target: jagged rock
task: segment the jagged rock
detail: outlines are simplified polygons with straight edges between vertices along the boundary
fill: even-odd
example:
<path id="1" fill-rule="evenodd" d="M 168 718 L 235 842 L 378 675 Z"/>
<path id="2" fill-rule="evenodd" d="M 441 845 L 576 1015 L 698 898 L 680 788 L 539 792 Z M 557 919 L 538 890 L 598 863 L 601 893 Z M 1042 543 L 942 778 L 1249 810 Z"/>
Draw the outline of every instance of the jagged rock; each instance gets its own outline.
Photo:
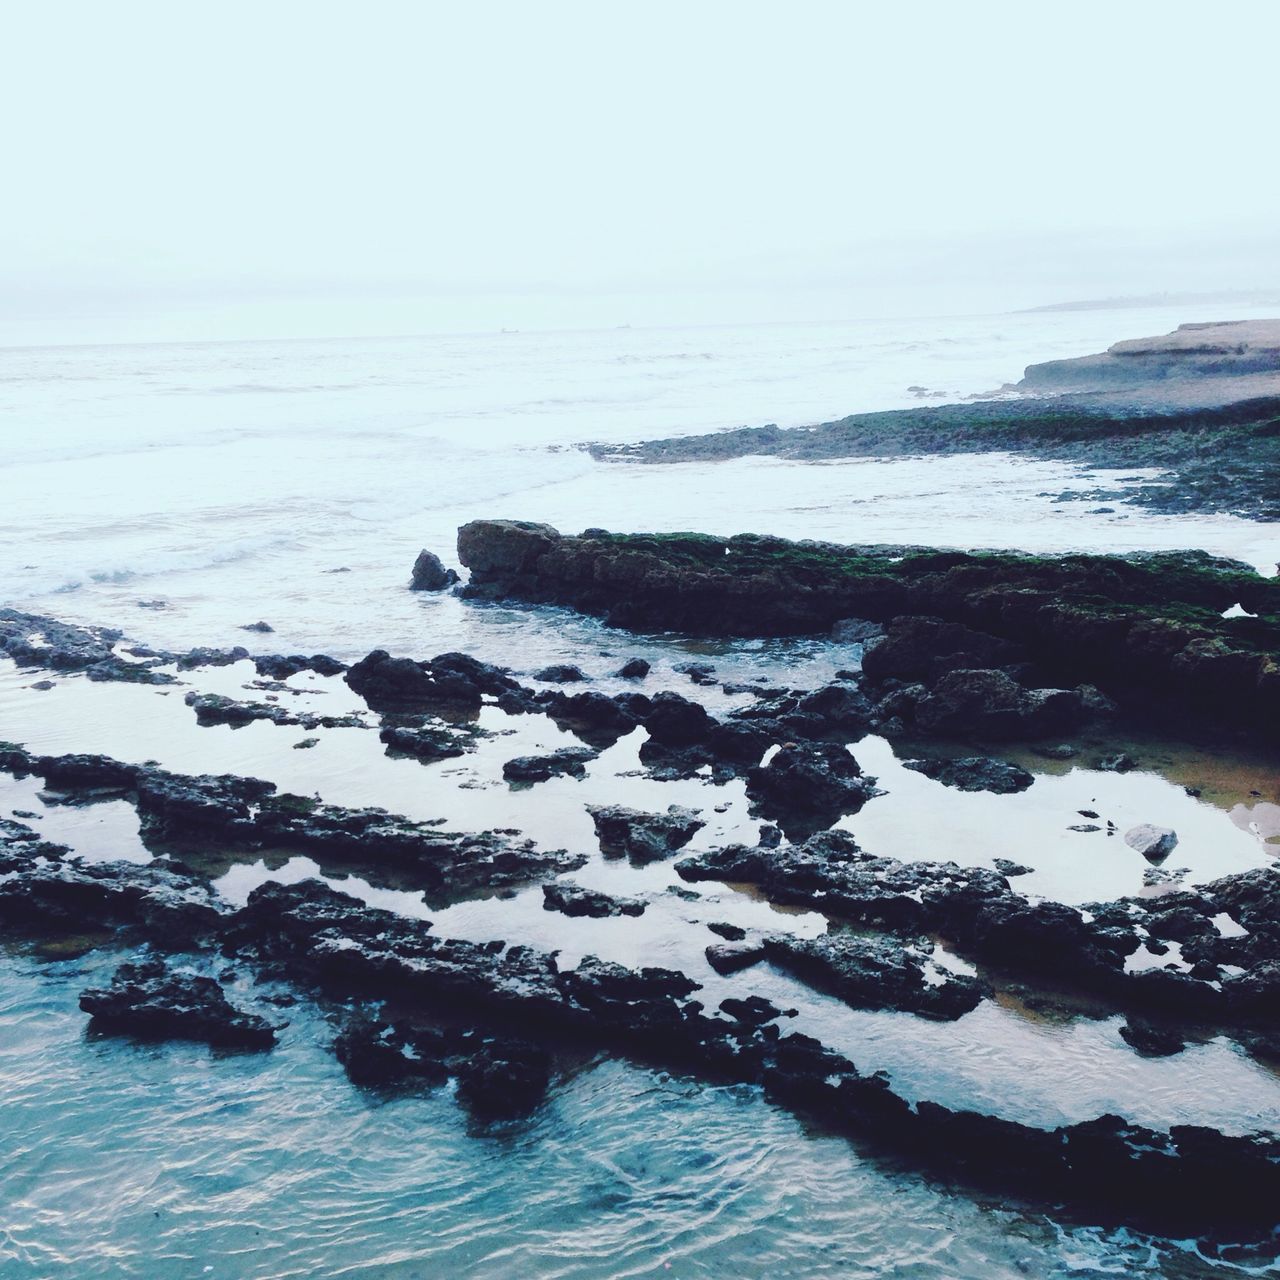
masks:
<path id="1" fill-rule="evenodd" d="M 1033 873 L 1034 868 L 1020 864 L 1012 860 L 1000 856 L 992 859 L 995 869 L 1006 878 L 1017 877 Z"/>
<path id="2" fill-rule="evenodd" d="M 508 782 L 533 783 L 547 780 L 554 776 L 567 775 L 582 778 L 585 774 L 585 765 L 597 757 L 593 749 L 569 747 L 560 749 L 546 755 L 518 757 L 506 762 L 503 767 L 503 776 Z"/>
<path id="3" fill-rule="evenodd" d="M 430 726 L 410 727 L 386 725 L 380 730 L 379 738 L 391 752 L 409 755 L 426 762 L 460 757 L 474 747 L 474 737 L 443 726 Z"/>
<path id="4" fill-rule="evenodd" d="M 993 738 L 1018 738 L 1037 737 L 1078 727 L 1085 717 L 1079 693 L 1064 689 L 1025 689 L 1003 671 L 983 669 L 955 669 L 941 676 L 914 705 L 915 724 L 930 733 Z"/>
<path id="5" fill-rule="evenodd" d="M 672 804 L 664 814 L 652 814 L 616 805 L 606 806 L 587 806 L 603 851 L 614 856 L 625 856 L 642 863 L 665 858 L 686 845 L 705 824 L 693 810 Z"/>
<path id="6" fill-rule="evenodd" d="M 707 925 L 708 930 L 729 941 L 743 941 L 747 935 L 746 930 L 740 926 L 725 922 L 712 922 Z"/>
<path id="7" fill-rule="evenodd" d="M 873 680 L 892 678 L 931 681 L 950 671 L 998 668 L 1015 665 L 1025 660 L 1025 652 L 1021 646 L 963 625 L 933 617 L 900 616 L 886 623 L 881 638 L 868 647 L 863 657 L 863 671 Z"/>
<path id="8" fill-rule="evenodd" d="M 455 584 L 460 580 L 456 570 L 446 568 L 440 558 L 430 551 L 424 549 L 419 552 L 412 569 L 410 589 L 417 591 L 439 591 Z"/>
<path id="9" fill-rule="evenodd" d="M 643 679 L 650 673 L 651 665 L 644 658 L 635 657 L 628 660 L 616 673 L 617 678 L 632 679 Z"/>
<path id="10" fill-rule="evenodd" d="M 1160 862 L 1175 848 L 1178 842 L 1176 833 L 1170 829 L 1147 824 L 1141 824 L 1128 830 L 1124 836 L 1125 843 L 1152 862 Z"/>
<path id="11" fill-rule="evenodd" d="M 88 989 L 80 996 L 80 1008 L 91 1015 L 98 1029 L 150 1038 L 197 1040 L 220 1047 L 267 1049 L 275 1043 L 276 1029 L 262 1017 L 236 1009 L 227 999 L 219 984 L 211 978 L 171 972 L 158 960 L 120 966 L 107 989 Z"/>
<path id="12" fill-rule="evenodd" d="M 255 670 L 260 677 L 276 680 L 284 680 L 307 669 L 325 677 L 339 675 L 347 669 L 345 664 L 326 655 L 318 654 L 309 656 L 301 655 L 267 655 L 254 657 Z"/>
<path id="13" fill-rule="evenodd" d="M 1010 794 L 1022 791 L 1031 786 L 1035 779 L 1030 772 L 1014 764 L 986 757 L 966 757 L 954 759 L 926 759 L 904 761 L 904 767 L 924 774 L 934 780 L 963 791 L 988 791 L 1000 794 Z"/>
<path id="14" fill-rule="evenodd" d="M 907 942 L 899 938 L 838 932 L 806 940 L 784 934 L 764 940 L 766 957 L 773 963 L 818 988 L 830 992 L 856 1008 L 905 1010 L 936 1019 L 953 1020 L 973 1010 L 990 991 L 983 981 L 961 974 L 949 974 L 944 981 L 929 981 L 924 966 L 932 951 L 932 944 L 922 938 Z"/>
<path id="15" fill-rule="evenodd" d="M 571 917 L 605 918 L 623 915 L 637 917 L 643 914 L 647 903 L 637 899 L 619 898 L 585 888 L 581 886 L 557 882 L 543 886 L 544 909 L 557 911 Z"/>

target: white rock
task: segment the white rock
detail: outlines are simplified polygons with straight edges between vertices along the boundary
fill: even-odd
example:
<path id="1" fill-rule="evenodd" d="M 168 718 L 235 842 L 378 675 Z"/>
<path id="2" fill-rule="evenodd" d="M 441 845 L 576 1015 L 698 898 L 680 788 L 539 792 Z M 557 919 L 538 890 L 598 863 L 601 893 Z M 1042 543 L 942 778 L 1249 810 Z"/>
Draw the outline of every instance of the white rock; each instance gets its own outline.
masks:
<path id="1" fill-rule="evenodd" d="M 1141 824 L 1128 830 L 1124 836 L 1125 843 L 1151 861 L 1156 862 L 1163 860 L 1177 845 L 1179 839 L 1173 830 L 1149 824 Z"/>

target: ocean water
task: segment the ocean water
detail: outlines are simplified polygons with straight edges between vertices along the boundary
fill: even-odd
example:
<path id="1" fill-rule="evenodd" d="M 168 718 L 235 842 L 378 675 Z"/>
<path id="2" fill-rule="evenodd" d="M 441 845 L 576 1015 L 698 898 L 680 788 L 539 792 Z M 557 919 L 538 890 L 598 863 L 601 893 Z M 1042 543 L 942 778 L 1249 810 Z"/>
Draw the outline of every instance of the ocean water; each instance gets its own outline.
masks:
<path id="1" fill-rule="evenodd" d="M 654 683 L 691 690 L 671 665 L 694 653 L 725 674 L 818 682 L 859 654 L 810 640 L 714 644 L 622 635 L 559 610 L 518 610 L 405 591 L 410 564 L 422 545 L 450 560 L 456 525 L 481 515 L 541 519 L 565 528 L 678 529 L 1027 549 L 1203 547 L 1270 570 L 1280 557 L 1277 529 L 1231 518 L 1173 518 L 1045 496 L 1150 476 L 1114 476 L 999 456 L 812 464 L 761 459 L 655 468 L 596 463 L 576 445 L 770 422 L 791 426 L 919 402 L 914 385 L 957 398 L 1016 380 L 1027 362 L 1085 353 L 1203 316 L 1159 310 L 739 328 L 0 350 L 5 502 L 0 507 L 0 604 L 124 628 L 132 638 L 169 647 L 208 644 L 358 657 L 376 645 L 421 656 L 457 647 L 523 670 L 565 658 L 603 679 L 622 655 L 641 652 L 655 663 Z M 550 1099 L 525 1121 L 477 1127 L 448 1091 L 384 1098 L 352 1087 L 329 1051 L 333 1010 L 302 1002 L 272 1054 L 226 1056 L 188 1045 L 147 1046 L 88 1034 L 76 997 L 121 958 L 109 951 L 48 963 L 17 950 L 0 954 L 0 1280 L 126 1276 L 154 1278 L 423 1277 L 910 1277 L 914 1280 L 1096 1275 L 1211 1276 L 1275 1272 L 1275 1249 L 1161 1239 L 961 1192 L 803 1125 L 747 1088 L 716 1088 L 611 1060 L 560 1061 Z M 542 910 L 539 890 L 429 910 L 413 887 L 302 859 L 226 860 L 206 869 L 232 902 L 265 879 L 322 875 L 385 906 L 433 919 L 440 935 L 509 941 L 686 968 L 714 999 L 755 991 L 798 1009 L 798 1022 L 907 1093 L 1050 1125 L 1114 1109 L 1151 1124 L 1210 1122 L 1233 1132 L 1280 1124 L 1280 1077 L 1219 1036 L 1166 1060 L 1138 1059 L 1118 1037 L 1118 1018 L 1046 1020 L 1008 1000 L 988 1002 L 954 1025 L 852 1010 L 768 969 L 719 980 L 701 958 L 709 918 L 814 933 L 826 923 L 813 913 L 784 913 L 727 886 L 698 886 L 698 902 L 673 895 L 671 864 L 633 869 L 595 854 L 576 881 L 651 901 L 642 920 L 571 920 Z M 198 727 L 178 694 L 64 678 L 44 693 L 7 663 L 0 667 L 0 735 L 49 751 L 94 750 L 183 770 L 251 773 L 344 805 L 375 804 L 463 829 L 513 825 L 545 844 L 595 849 L 584 803 L 695 804 L 709 821 L 693 850 L 752 835 L 743 788 L 634 778 L 636 736 L 603 753 L 586 774 L 519 792 L 501 783 L 502 760 L 571 741 L 545 719 L 484 712 L 492 737 L 472 756 L 431 766 L 386 757 L 372 732 L 334 729 L 310 752 L 293 751 L 302 729 Z M 1128 776 L 1039 761 L 1035 786 L 1021 796 L 960 795 L 903 768 L 887 742 L 868 738 L 855 752 L 887 792 L 843 824 L 875 852 L 986 865 L 997 855 L 1035 864 L 1023 888 L 1074 903 L 1141 890 L 1142 861 L 1065 827 L 1089 804 L 1125 823 L 1166 819 L 1181 832 L 1177 861 L 1193 882 L 1272 860 L 1280 801 L 1275 760 L 1244 755 L 1212 761 L 1148 742 L 1134 748 L 1146 767 Z M 129 805 L 46 805 L 34 783 L 0 779 L 0 815 L 19 809 L 86 858 L 149 858 Z M 358 705 L 341 681 L 291 680 L 300 703 L 342 712 Z M 243 668 L 193 674 L 197 685 L 243 697 Z M 239 627 L 262 618 L 277 634 L 247 636 Z"/>

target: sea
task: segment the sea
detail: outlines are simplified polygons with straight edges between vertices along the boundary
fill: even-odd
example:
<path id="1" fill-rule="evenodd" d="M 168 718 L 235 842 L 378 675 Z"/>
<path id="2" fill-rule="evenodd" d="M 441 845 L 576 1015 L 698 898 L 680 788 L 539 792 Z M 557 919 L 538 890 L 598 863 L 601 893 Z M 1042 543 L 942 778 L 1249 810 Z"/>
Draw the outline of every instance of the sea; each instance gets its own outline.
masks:
<path id="1" fill-rule="evenodd" d="M 1207 316 L 1172 307 L 793 324 L 0 349 L 0 605 L 121 631 L 168 650 L 203 645 L 357 658 L 376 647 L 421 658 L 456 648 L 525 672 L 550 661 L 577 661 L 602 680 L 620 655 L 644 653 L 668 676 L 679 659 L 711 657 L 721 672 L 802 681 L 827 676 L 842 656 L 813 640 L 701 645 L 670 636 L 628 637 L 558 609 L 518 609 L 405 589 L 421 547 L 453 565 L 456 527 L 480 516 L 546 521 L 561 529 L 686 530 L 977 548 L 1114 551 L 1196 547 L 1275 573 L 1280 527 L 1228 516 L 1174 516 L 1077 495 L 1160 482 L 1153 467 L 1114 472 L 1003 455 L 798 462 L 758 457 L 649 467 L 594 459 L 582 446 L 772 423 L 788 427 L 990 393 L 1017 381 L 1028 363 L 1089 353 L 1189 321 L 1260 316 L 1249 306 Z M 987 1280 L 1032 1276 L 1243 1276 L 1279 1271 L 1275 1246 L 1160 1238 L 942 1184 L 776 1109 L 750 1087 L 715 1086 L 616 1059 L 583 1059 L 560 1072 L 547 1103 L 518 1123 L 479 1124 L 446 1091 L 376 1096 L 353 1087 L 330 1051 L 333 1010 L 301 1000 L 272 1054 L 219 1054 L 186 1044 L 140 1045 L 91 1033 L 76 998 L 120 961 L 108 948 L 50 961 L 15 947 L 0 952 L 0 1280 L 101 1277 L 214 1280 L 671 1277 Z M 906 1014 L 849 1018 L 821 1002 L 834 1042 L 909 1093 L 1055 1124 L 1119 1108 L 1145 1123 L 1209 1122 L 1234 1132 L 1280 1125 L 1280 1077 L 1218 1041 L 1157 1064 L 1127 1052 L 1111 1019 L 1058 1024 L 990 1004 L 962 1021 L 952 1039 Z M 7 663 L 0 672 L 0 735 L 46 750 L 98 750 L 186 769 L 255 772 L 343 803 L 374 803 L 476 829 L 508 822 L 547 840 L 589 838 L 573 779 L 526 797 L 498 794 L 500 753 L 477 788 L 426 785 L 416 762 L 387 763 L 374 743 L 295 753 L 274 725 L 199 730 L 177 700 L 69 679 L 46 696 Z M 899 856 L 984 858 L 993 850 L 1047 849 L 1034 888 L 1066 902 L 1137 890 L 1139 882 L 1100 846 L 1081 855 L 1062 831 L 1061 813 L 1098 798 L 1138 818 L 1174 807 L 1193 875 L 1267 864 L 1280 810 L 1251 803 L 1267 765 L 1235 760 L 1217 808 L 1184 792 L 1197 764 L 1174 756 L 1126 780 L 1062 765 L 1023 798 L 939 796 L 876 739 L 863 762 L 906 801 L 868 809 L 851 827 L 863 842 Z M 61 811 L 10 785 L 0 810 L 39 810 L 49 832 L 91 857 L 145 857 L 126 813 Z M 432 916 L 441 935 L 480 938 L 511 926 L 542 946 L 565 945 L 563 917 L 474 902 Z M 650 922 L 572 934 L 581 948 L 637 964 L 688 934 L 676 899 Z M 233 901 L 269 875 L 300 877 L 317 869 L 298 865 L 228 868 L 221 885 Z M 589 778 L 605 798 L 634 798 L 623 756 Z M 699 839 L 733 836 L 744 799 L 726 817 Z M 716 910 L 765 911 L 728 895 Z M 411 897 L 364 887 L 413 913 Z"/>

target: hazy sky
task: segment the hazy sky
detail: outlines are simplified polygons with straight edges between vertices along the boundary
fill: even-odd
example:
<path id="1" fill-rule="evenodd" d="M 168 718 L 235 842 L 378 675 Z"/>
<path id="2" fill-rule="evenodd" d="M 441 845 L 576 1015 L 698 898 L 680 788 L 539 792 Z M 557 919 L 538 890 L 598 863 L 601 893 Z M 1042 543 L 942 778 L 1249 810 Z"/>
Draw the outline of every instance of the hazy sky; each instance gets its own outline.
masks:
<path id="1" fill-rule="evenodd" d="M 1280 165 L 1276 164 L 1275 56 L 1280 44 L 1280 4 L 1168 0 L 903 3 L 596 3 L 176 2 L 6 0 L 0 63 L 4 198 L 0 202 L 0 341 L 370 329 L 782 319 L 999 309 L 1062 299 L 1165 290 L 1280 287 Z"/>

